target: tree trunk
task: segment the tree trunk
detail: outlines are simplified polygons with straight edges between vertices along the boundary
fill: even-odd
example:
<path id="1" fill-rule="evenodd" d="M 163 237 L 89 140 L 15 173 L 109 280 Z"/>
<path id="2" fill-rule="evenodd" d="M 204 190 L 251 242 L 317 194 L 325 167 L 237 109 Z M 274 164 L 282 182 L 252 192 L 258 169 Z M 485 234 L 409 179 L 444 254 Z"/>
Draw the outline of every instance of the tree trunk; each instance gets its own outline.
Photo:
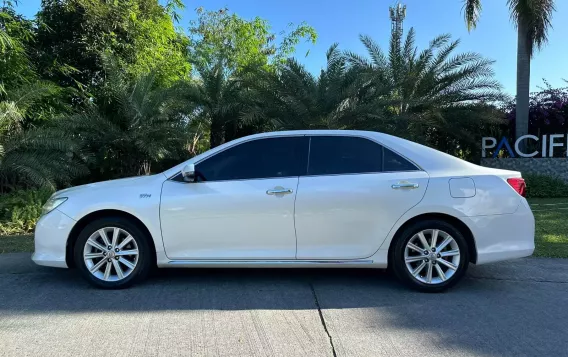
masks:
<path id="1" fill-rule="evenodd" d="M 217 118 L 212 118 L 210 130 L 210 148 L 212 148 L 216 147 L 220 145 L 224 142 L 224 135 L 223 124 L 222 120 L 221 120 Z"/>
<path id="2" fill-rule="evenodd" d="M 529 115 L 530 76 L 531 43 L 528 37 L 528 30 L 526 22 L 519 18 L 518 29 L 517 67 L 516 108 L 515 134 L 517 138 L 528 133 Z M 521 151 L 525 149 L 525 142 L 523 141 L 520 146 Z"/>

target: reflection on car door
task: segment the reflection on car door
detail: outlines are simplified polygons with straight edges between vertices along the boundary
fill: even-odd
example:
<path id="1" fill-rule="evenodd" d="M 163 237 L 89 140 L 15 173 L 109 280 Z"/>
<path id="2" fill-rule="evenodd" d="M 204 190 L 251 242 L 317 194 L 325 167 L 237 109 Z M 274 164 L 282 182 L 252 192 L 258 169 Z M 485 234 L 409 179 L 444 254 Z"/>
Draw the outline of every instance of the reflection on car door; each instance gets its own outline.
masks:
<path id="1" fill-rule="evenodd" d="M 428 175 L 404 158 L 379 144 L 366 138 L 343 136 L 311 136 L 308 175 L 300 178 L 296 200 L 295 223 L 298 242 L 297 259 L 349 259 L 366 258 L 376 252 L 397 220 L 409 209 L 420 202 L 423 196 L 428 182 Z"/>
<path id="2" fill-rule="evenodd" d="M 163 238 L 166 255 L 171 259 L 294 259 L 296 251 L 296 238 L 294 226 L 294 204 L 298 181 L 298 176 L 306 173 L 309 139 L 303 136 L 258 139 L 242 143 L 220 152 L 196 164 L 196 170 L 201 178 L 198 182 L 188 183 L 172 180 L 165 181 L 163 188 L 160 213 Z"/>

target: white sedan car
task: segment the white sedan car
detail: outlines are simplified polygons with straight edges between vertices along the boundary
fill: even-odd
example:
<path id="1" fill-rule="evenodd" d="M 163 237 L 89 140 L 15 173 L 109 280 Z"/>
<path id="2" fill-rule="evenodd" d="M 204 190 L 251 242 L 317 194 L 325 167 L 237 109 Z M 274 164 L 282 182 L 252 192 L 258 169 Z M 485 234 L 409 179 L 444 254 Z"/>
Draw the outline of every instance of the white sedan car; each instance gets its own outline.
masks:
<path id="1" fill-rule="evenodd" d="M 61 268 L 76 267 L 90 283 L 102 288 L 123 288 L 143 279 L 153 267 L 310 267 L 391 268 L 401 280 L 422 291 L 440 291 L 453 285 L 464 275 L 469 263 L 482 264 L 532 255 L 534 248 L 534 218 L 525 198 L 525 184 L 519 172 L 492 169 L 478 166 L 413 142 L 381 133 L 357 131 L 292 131 L 257 134 L 226 143 L 159 174 L 83 185 L 56 192 L 47 202 L 35 232 L 35 252 L 32 258 L 37 264 Z"/>

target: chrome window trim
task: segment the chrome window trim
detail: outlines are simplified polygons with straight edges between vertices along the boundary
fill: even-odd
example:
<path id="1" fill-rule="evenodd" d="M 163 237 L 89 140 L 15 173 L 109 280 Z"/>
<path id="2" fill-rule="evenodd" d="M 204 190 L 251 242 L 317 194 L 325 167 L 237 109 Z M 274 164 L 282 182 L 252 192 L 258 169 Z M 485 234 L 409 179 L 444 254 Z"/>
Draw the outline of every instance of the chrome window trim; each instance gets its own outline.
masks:
<path id="1" fill-rule="evenodd" d="M 426 172 L 422 167 L 415 162 L 399 152 L 371 137 L 358 134 L 353 134 L 331 133 L 327 134 L 321 133 L 315 134 L 287 134 L 256 138 L 251 138 L 247 140 L 236 143 L 221 150 L 205 157 L 194 163 L 196 165 L 216 155 L 236 146 L 253 141 L 276 138 L 291 137 L 309 137 L 308 154 L 306 171 L 306 175 L 279 177 L 262 178 L 248 179 L 224 180 L 210 181 L 213 182 L 228 182 L 241 181 L 260 180 L 282 178 L 305 177 L 321 177 L 328 176 L 351 175 L 373 174 L 403 172 Z M 331 174 L 321 175 L 307 175 L 308 170 L 311 150 L 311 138 L 315 136 L 329 136 L 352 137 L 366 139 L 388 149 L 394 153 L 400 156 L 415 166 L 418 170 L 398 171 L 384 171 L 376 172 L 354 173 Z M 189 182 L 176 181 L 172 180 L 182 172 L 179 170 L 178 172 L 168 178 L 167 180 L 184 184 Z M 203 182 L 194 182 L 198 184 Z"/>
<path id="2" fill-rule="evenodd" d="M 375 175 L 393 173 L 415 172 L 425 172 L 421 170 L 415 170 L 409 171 L 411 170 L 407 171 L 395 171 L 373 172 L 353 173 L 330 174 L 320 175 L 305 175 L 300 177 L 322 177 L 337 176 L 341 176 L 362 175 Z"/>

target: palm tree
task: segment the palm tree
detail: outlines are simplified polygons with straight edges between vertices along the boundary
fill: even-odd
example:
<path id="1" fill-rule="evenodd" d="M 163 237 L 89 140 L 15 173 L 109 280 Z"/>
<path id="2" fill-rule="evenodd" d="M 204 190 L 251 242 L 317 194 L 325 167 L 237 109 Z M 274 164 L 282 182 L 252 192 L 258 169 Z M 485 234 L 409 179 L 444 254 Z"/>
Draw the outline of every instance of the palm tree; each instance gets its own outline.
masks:
<path id="1" fill-rule="evenodd" d="M 82 163 L 81 153 L 78 146 L 66 135 L 56 134 L 47 129 L 35 128 L 24 130 L 24 119 L 28 116 L 28 112 L 37 109 L 38 103 L 55 92 L 60 91 L 58 87 L 46 82 L 37 82 L 12 89 L 0 96 L 0 192 L 5 192 L 17 187 L 36 186 L 43 186 L 53 189 L 59 184 L 69 184 L 73 178 L 88 173 L 87 169 Z"/>
<path id="2" fill-rule="evenodd" d="M 253 80 L 242 79 L 251 89 L 252 104 L 242 108 L 242 120 L 265 130 L 320 128 L 375 130 L 394 134 L 425 143 L 468 158 L 483 125 L 498 122 L 498 112 L 487 103 L 500 99 L 500 85 L 493 79 L 492 62 L 475 53 L 453 54 L 459 43 L 446 35 L 435 38 L 426 49 L 419 51 L 414 44 L 415 33 L 412 28 L 401 46 L 402 34 L 394 32 L 387 55 L 370 37 L 362 36 L 361 40 L 368 50 L 368 56 L 342 52 L 334 45 L 327 51 L 327 65 L 318 76 L 314 76 L 295 60 L 290 58 L 278 71 L 253 76 Z M 464 143 L 473 143 L 466 150 Z"/>
<path id="3" fill-rule="evenodd" d="M 132 83 L 127 83 L 118 71 L 111 69 L 102 92 L 105 92 L 82 112 L 66 116 L 57 121 L 55 129 L 64 133 L 72 133 L 83 149 L 92 155 L 92 175 L 89 180 L 105 179 L 144 174 L 149 174 L 152 170 L 152 165 L 178 154 L 187 139 L 186 123 L 182 114 L 183 106 L 174 88 L 163 89 L 155 87 L 155 74 L 151 73 L 141 77 Z"/>
<path id="4" fill-rule="evenodd" d="M 361 40 L 368 52 L 366 57 L 353 53 L 346 53 L 349 62 L 367 88 L 368 92 L 383 98 L 383 103 L 388 101 L 388 106 L 384 109 L 391 119 L 390 122 L 378 123 L 384 127 L 379 128 L 417 141 L 428 142 L 429 138 L 443 132 L 451 137 L 461 135 L 467 140 L 472 140 L 472 134 L 467 129 L 475 130 L 486 120 L 493 119 L 495 115 L 485 118 L 486 110 L 476 116 L 464 115 L 463 111 L 476 105 L 476 110 L 480 108 L 479 103 L 487 103 L 500 99 L 500 85 L 493 78 L 492 61 L 484 58 L 479 54 L 470 52 L 453 54 L 459 45 L 459 40 L 451 41 L 450 35 L 441 35 L 432 40 L 427 48 L 421 51 L 415 46 L 415 31 L 411 28 L 404 41 L 401 33 L 393 31 L 387 55 L 377 43 L 367 36 L 361 36 Z"/>
<path id="5" fill-rule="evenodd" d="M 195 120 L 208 123 L 210 130 L 210 147 L 213 148 L 221 144 L 225 141 L 227 126 L 238 121 L 238 117 L 239 111 L 242 106 L 240 91 L 243 90 L 240 79 L 233 75 L 226 68 L 225 59 L 219 59 L 212 65 L 204 63 L 197 63 L 194 65 L 198 76 L 187 82 L 182 83 L 178 89 L 184 99 L 195 106 L 192 116 Z"/>
<path id="6" fill-rule="evenodd" d="M 289 59 L 275 72 L 267 71 L 246 81 L 250 84 L 252 90 L 250 94 L 252 105 L 247 106 L 243 111 L 242 119 L 247 123 L 251 123 L 265 130 L 310 129 L 326 128 L 331 129 L 344 129 L 365 128 L 370 129 L 369 122 L 376 122 L 381 120 L 385 103 L 381 102 L 381 96 L 371 97 L 365 85 L 354 70 L 350 69 L 345 57 L 335 43 L 327 52 L 327 66 L 316 77 L 294 59 Z"/>
<path id="7" fill-rule="evenodd" d="M 508 0 L 507 3 L 509 7 L 511 18 L 517 28 L 518 35 L 517 52 L 516 124 L 515 125 L 515 133 L 517 138 L 528 133 L 530 83 L 530 62 L 533 55 L 535 46 L 539 51 L 548 42 L 548 31 L 551 27 L 551 23 L 552 15 L 555 10 L 555 0 Z M 476 27 L 481 12 L 482 6 L 481 0 L 464 0 L 464 13 L 467 26 L 469 30 Z"/>

